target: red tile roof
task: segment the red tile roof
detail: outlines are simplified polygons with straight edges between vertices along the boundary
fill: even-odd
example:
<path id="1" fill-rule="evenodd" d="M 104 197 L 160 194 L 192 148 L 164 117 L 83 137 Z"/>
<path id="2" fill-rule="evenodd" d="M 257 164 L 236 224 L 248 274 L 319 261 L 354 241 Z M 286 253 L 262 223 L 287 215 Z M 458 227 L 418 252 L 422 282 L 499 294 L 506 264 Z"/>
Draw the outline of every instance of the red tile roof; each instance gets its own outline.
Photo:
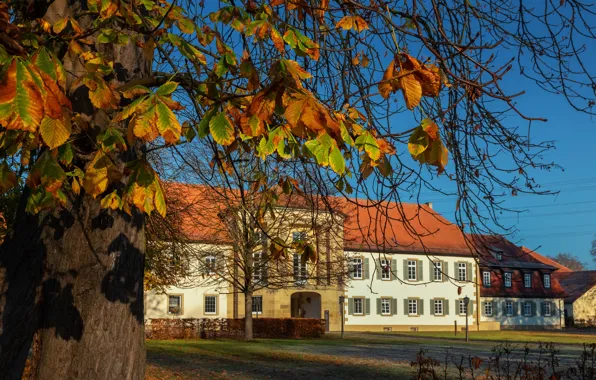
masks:
<path id="1" fill-rule="evenodd" d="M 570 272 L 562 271 L 556 271 L 553 276 L 561 283 L 567 294 L 565 302 L 573 302 L 579 298 L 589 290 L 596 286 L 596 271 L 575 271 L 577 272 L 569 271 Z"/>

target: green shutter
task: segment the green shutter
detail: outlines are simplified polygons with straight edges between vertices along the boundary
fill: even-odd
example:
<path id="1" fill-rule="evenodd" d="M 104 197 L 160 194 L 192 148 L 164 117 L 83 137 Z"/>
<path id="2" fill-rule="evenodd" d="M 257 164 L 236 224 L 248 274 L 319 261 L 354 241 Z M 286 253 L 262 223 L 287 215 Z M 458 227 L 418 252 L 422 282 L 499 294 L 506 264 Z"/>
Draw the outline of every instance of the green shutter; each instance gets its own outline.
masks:
<path id="1" fill-rule="evenodd" d="M 419 299 L 417 303 L 418 303 L 418 315 L 424 315 L 424 303 L 422 299 Z"/>
<path id="2" fill-rule="evenodd" d="M 481 302 L 481 310 L 482 316 L 483 316 L 487 315 L 485 313 L 486 307 L 485 309 L 486 302 Z"/>
<path id="3" fill-rule="evenodd" d="M 354 306 L 354 299 L 352 298 L 348 298 L 348 314 L 351 315 L 353 314 Z"/>
<path id="4" fill-rule="evenodd" d="M 363 277 L 365 279 L 369 279 L 369 260 L 368 258 L 364 258 L 364 265 L 363 272 L 364 270 Z"/>
<path id="5" fill-rule="evenodd" d="M 444 315 L 449 315 L 449 301 L 450 300 L 446 299 L 443 301 Z"/>
<path id="6" fill-rule="evenodd" d="M 513 316 L 517 316 L 518 314 L 519 304 L 521 303 L 517 302 L 513 302 Z"/>
<path id="7" fill-rule="evenodd" d="M 403 266 L 404 272 L 403 270 L 403 275 L 402 279 L 405 281 L 409 280 L 408 279 L 408 260 L 403 260 Z"/>
<path id="8" fill-rule="evenodd" d="M 537 311 L 536 302 L 532 302 L 532 316 L 537 316 Z"/>
<path id="9" fill-rule="evenodd" d="M 540 305 L 541 305 L 540 308 L 540 315 L 543 315 L 544 317 L 545 313 L 545 302 L 541 302 Z"/>
<path id="10" fill-rule="evenodd" d="M 432 261 L 430 262 L 429 271 L 429 281 L 434 281 L 434 273 L 435 265 L 434 261 Z"/>
<path id="11" fill-rule="evenodd" d="M 473 315 L 473 311 L 474 307 L 473 308 L 474 302 L 470 300 L 468 303 L 467 308 L 468 315 Z"/>
<path id="12" fill-rule="evenodd" d="M 417 281 L 423 281 L 424 278 L 423 273 L 423 262 L 424 261 L 421 260 L 417 261 Z"/>
<path id="13" fill-rule="evenodd" d="M 443 275 L 442 277 L 444 282 L 448 281 L 449 274 L 448 267 L 448 262 L 443 262 L 443 266 L 442 269 Z"/>
<path id="14" fill-rule="evenodd" d="M 376 276 L 377 281 L 382 279 L 382 272 L 381 259 L 379 258 L 378 260 L 374 260 L 375 264 Z"/>
<path id="15" fill-rule="evenodd" d="M 354 277 L 354 268 L 353 259 L 349 259 L 348 264 L 348 278 L 353 279 Z"/>
<path id="16" fill-rule="evenodd" d="M 435 301 L 436 300 L 432 299 L 430 301 L 430 315 L 434 315 L 435 305 L 434 306 L 435 302 Z"/>
<path id="17" fill-rule="evenodd" d="M 461 300 L 457 299 L 456 302 L 456 308 L 455 313 L 456 315 L 460 315 L 460 309 L 461 311 L 460 306 Z"/>
<path id="18" fill-rule="evenodd" d="M 396 298 L 392 298 L 391 301 L 391 313 L 392 315 L 396 315 L 397 313 L 397 300 Z"/>
<path id="19" fill-rule="evenodd" d="M 393 280 L 397 280 L 397 260 L 393 259 L 391 259 L 391 271 L 392 271 L 391 275 L 391 279 Z"/>
<path id="20" fill-rule="evenodd" d="M 554 302 L 551 302 L 551 316 L 556 316 L 558 311 L 557 306 L 558 305 Z"/>
<path id="21" fill-rule="evenodd" d="M 472 280 L 472 265 L 471 263 L 467 263 L 466 272 L 467 280 L 471 282 Z"/>
<path id="22" fill-rule="evenodd" d="M 370 314 L 370 300 L 371 299 L 367 298 L 365 300 L 365 314 L 368 315 Z"/>
<path id="23" fill-rule="evenodd" d="M 408 298 L 404 299 L 404 314 L 407 315 L 408 315 L 408 299 L 406 299 Z"/>
<path id="24" fill-rule="evenodd" d="M 382 302 L 381 298 L 377 298 L 376 300 L 377 314 L 380 315 L 382 314 L 382 307 L 381 302 Z"/>

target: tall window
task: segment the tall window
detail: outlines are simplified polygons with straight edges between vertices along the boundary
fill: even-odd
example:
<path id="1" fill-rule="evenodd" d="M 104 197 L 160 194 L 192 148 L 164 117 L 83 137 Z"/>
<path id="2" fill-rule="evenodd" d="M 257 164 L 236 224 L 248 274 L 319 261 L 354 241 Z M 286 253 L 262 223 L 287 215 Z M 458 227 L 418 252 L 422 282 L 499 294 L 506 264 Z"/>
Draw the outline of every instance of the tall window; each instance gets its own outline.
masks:
<path id="1" fill-rule="evenodd" d="M 293 232 L 293 241 L 296 242 L 301 242 L 306 240 L 306 232 Z"/>
<path id="2" fill-rule="evenodd" d="M 491 283 L 491 272 L 489 271 L 483 271 L 483 285 L 486 287 L 490 287 Z"/>
<path id="3" fill-rule="evenodd" d="M 493 312 L 493 307 L 492 302 L 486 302 L 484 306 L 485 315 L 488 316 L 492 316 Z"/>
<path id="4" fill-rule="evenodd" d="M 418 307 L 417 309 L 418 304 L 418 300 L 416 299 L 409 299 L 408 302 L 408 314 L 411 315 L 418 315 Z"/>
<path id="5" fill-rule="evenodd" d="M 466 313 L 466 307 L 465 303 L 463 299 L 461 299 L 459 303 L 459 314 L 461 315 L 465 315 Z"/>
<path id="6" fill-rule="evenodd" d="M 551 278 L 550 274 L 544 274 L 543 277 L 544 287 L 546 288 L 550 288 L 551 286 Z"/>
<path id="7" fill-rule="evenodd" d="M 360 314 L 360 315 L 364 314 L 363 309 L 363 299 L 361 298 L 354 298 L 354 314 Z"/>
<path id="8" fill-rule="evenodd" d="M 512 285 L 512 273 L 510 272 L 505 272 L 504 275 L 504 283 L 505 287 L 511 287 Z"/>
<path id="9" fill-rule="evenodd" d="M 307 278 L 307 264 L 302 264 L 301 259 L 301 255 L 298 254 L 294 254 L 293 258 L 294 278 L 297 284 L 303 284 L 306 282 Z"/>
<path id="10" fill-rule="evenodd" d="M 550 302 L 547 302 L 543 303 L 543 315 L 546 316 L 551 316 L 551 312 L 552 312 L 551 308 L 551 304 Z"/>
<path id="11" fill-rule="evenodd" d="M 417 280 L 417 261 L 415 260 L 408 260 L 408 280 L 413 280 L 413 281 Z"/>
<path id="12" fill-rule="evenodd" d="M 362 279 L 363 275 L 362 258 L 353 258 L 352 261 L 353 269 L 352 267 L 353 273 L 353 278 L 356 279 Z"/>
<path id="13" fill-rule="evenodd" d="M 263 308 L 262 300 L 262 296 L 253 296 L 252 299 L 252 313 L 261 314 L 262 314 L 263 311 L 262 306 Z"/>
<path id="14" fill-rule="evenodd" d="M 529 288 L 533 287 L 532 286 L 531 281 L 531 274 L 529 273 L 525 273 L 524 276 L 524 287 Z"/>
<path id="15" fill-rule="evenodd" d="M 506 301 L 506 306 L 505 308 L 506 316 L 513 316 L 513 302 L 511 301 Z"/>
<path id="16" fill-rule="evenodd" d="M 381 314 L 384 315 L 389 315 L 391 314 L 390 299 L 386 298 L 382 298 L 381 301 Z"/>
<path id="17" fill-rule="evenodd" d="M 180 295 L 169 295 L 168 298 L 168 314 L 170 314 L 177 315 L 182 314 L 182 296 Z"/>
<path id="18" fill-rule="evenodd" d="M 253 277 L 256 283 L 261 282 L 263 278 L 262 257 L 262 252 L 258 252 L 253 254 Z"/>
<path id="19" fill-rule="evenodd" d="M 458 280 L 461 281 L 466 281 L 467 279 L 467 264 L 465 263 L 458 263 Z"/>
<path id="20" fill-rule="evenodd" d="M 205 258 L 205 273 L 208 274 L 214 274 L 215 272 L 216 266 L 215 268 L 216 262 L 216 260 L 214 256 L 209 256 Z"/>
<path id="21" fill-rule="evenodd" d="M 433 262 L 434 268 L 434 280 L 437 281 L 442 281 L 442 275 L 443 277 L 442 268 L 442 262 L 438 261 L 440 262 Z"/>
<path id="22" fill-rule="evenodd" d="M 384 280 L 389 280 L 391 277 L 391 271 L 390 264 L 390 260 L 382 259 L 380 260 L 381 264 L 381 279 Z"/>
<path id="23" fill-rule="evenodd" d="M 217 309 L 216 306 L 216 296 L 205 296 L 204 309 L 204 313 L 207 314 L 216 314 Z"/>
<path id="24" fill-rule="evenodd" d="M 443 315 L 443 300 L 435 300 L 434 303 L 434 314 L 437 315 Z"/>
<path id="25" fill-rule="evenodd" d="M 532 315 L 532 306 L 530 302 L 525 302 L 523 303 L 524 309 L 524 316 L 528 317 Z"/>

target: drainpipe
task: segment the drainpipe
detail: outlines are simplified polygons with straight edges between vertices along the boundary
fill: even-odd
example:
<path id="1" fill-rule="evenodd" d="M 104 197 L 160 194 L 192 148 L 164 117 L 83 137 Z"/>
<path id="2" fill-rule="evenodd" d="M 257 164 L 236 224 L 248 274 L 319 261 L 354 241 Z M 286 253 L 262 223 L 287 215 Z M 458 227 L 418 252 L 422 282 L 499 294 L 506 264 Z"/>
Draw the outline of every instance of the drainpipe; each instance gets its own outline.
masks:
<path id="1" fill-rule="evenodd" d="M 559 313 L 560 325 L 560 329 L 562 329 L 563 328 L 562 323 L 562 314 L 564 314 L 564 309 L 561 308 L 561 299 L 559 299 Z M 564 308 L 564 305 L 563 306 Z"/>
<path id="2" fill-rule="evenodd" d="M 477 303 L 476 312 L 476 317 L 477 331 L 480 331 L 480 319 L 481 311 L 480 309 L 482 306 L 480 299 L 480 289 L 479 280 L 480 268 L 477 262 L 476 267 L 476 275 L 475 280 L 476 284 L 476 305 Z"/>

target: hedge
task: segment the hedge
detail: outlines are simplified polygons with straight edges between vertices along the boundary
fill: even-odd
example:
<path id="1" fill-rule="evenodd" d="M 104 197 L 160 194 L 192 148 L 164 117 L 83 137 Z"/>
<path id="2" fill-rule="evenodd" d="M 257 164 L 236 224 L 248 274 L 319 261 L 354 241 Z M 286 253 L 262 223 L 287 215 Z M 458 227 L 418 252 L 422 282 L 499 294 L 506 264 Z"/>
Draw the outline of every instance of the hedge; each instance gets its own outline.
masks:
<path id="1" fill-rule="evenodd" d="M 172 339 L 209 339 L 224 338 L 241 339 L 244 335 L 244 319 L 234 319 L 190 318 L 188 319 L 149 319 L 146 324 L 146 338 L 151 339 L 165 340 Z M 325 334 L 325 320 L 309 318 L 253 318 L 253 337 L 258 338 L 318 338 Z"/>

